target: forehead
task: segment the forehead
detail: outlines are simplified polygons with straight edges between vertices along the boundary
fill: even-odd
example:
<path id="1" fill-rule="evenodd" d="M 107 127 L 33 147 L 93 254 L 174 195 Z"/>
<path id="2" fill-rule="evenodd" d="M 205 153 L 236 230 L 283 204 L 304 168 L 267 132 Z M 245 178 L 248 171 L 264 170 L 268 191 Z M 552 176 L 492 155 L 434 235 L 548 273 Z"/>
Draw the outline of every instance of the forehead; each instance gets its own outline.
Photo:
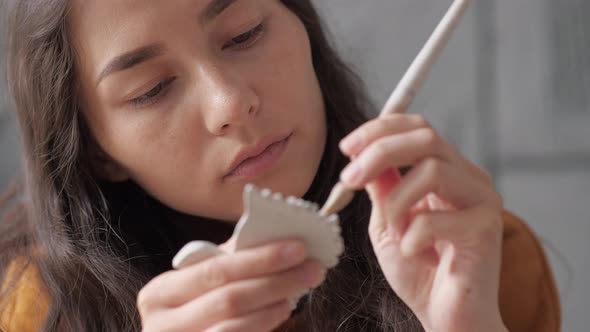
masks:
<path id="1" fill-rule="evenodd" d="M 91 36 L 102 37 L 106 36 L 117 37 L 111 34 L 118 31 L 122 28 L 132 28 L 139 23 L 148 23 L 150 19 L 154 19 L 158 17 L 158 11 L 163 18 L 166 14 L 165 10 L 175 6 L 186 5 L 188 2 L 197 4 L 206 2 L 208 0 L 169 0 L 165 1 L 147 0 L 74 0 L 68 18 L 72 33 L 76 36 L 93 37 Z"/>
<path id="2" fill-rule="evenodd" d="M 152 33 L 163 32 L 180 24 L 194 24 L 201 19 L 200 15 L 208 8 L 212 12 L 218 12 L 232 4 L 229 11 L 240 11 L 236 8 L 243 8 L 249 4 L 261 4 L 273 2 L 270 0 L 74 0 L 68 19 L 70 28 L 73 35 L 79 43 L 88 44 L 96 40 L 131 42 L 138 38 L 137 34 L 148 32 Z M 130 40 L 119 40 L 126 38 Z"/>
<path id="3" fill-rule="evenodd" d="M 209 0 L 168 0 L 164 1 L 146 0 L 74 0 L 68 18 L 69 32 L 77 52 L 81 72 L 93 76 L 97 75 L 98 67 L 103 65 L 105 61 L 121 53 L 165 37 L 163 27 L 174 6 L 181 5 L 194 7 L 196 12 L 199 5 Z"/>
<path id="4" fill-rule="evenodd" d="M 74 0 L 69 14 L 68 21 L 71 31 L 78 39 L 87 38 L 119 38 L 122 32 L 129 34 L 139 31 L 157 31 L 165 27 L 164 23 L 173 18 L 180 20 L 187 18 L 195 18 L 197 13 L 212 0 L 92 0 Z"/>
<path id="5" fill-rule="evenodd" d="M 263 0 L 95 0 L 74 0 L 68 18 L 69 31 L 80 58 L 81 65 L 88 67 L 94 67 L 104 65 L 101 61 L 133 49 L 156 42 L 164 42 L 179 35 L 177 31 L 184 31 L 198 28 L 197 23 L 201 22 L 201 16 L 207 8 L 216 13 L 232 4 L 224 13 L 234 12 L 238 13 L 247 8 L 256 8 L 252 5 L 268 5 L 279 1 Z M 190 38 L 197 38 L 193 34 Z"/>

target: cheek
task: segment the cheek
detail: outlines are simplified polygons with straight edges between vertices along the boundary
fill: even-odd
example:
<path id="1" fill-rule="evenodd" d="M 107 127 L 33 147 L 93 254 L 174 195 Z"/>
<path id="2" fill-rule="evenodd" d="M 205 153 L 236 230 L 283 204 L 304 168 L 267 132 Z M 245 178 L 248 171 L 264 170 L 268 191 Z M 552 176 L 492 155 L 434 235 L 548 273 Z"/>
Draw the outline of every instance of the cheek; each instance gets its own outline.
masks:
<path id="1" fill-rule="evenodd" d="M 148 110 L 141 113 L 111 113 L 103 112 L 101 117 L 92 123 L 94 134 L 101 147 L 126 171 L 128 176 L 147 192 L 164 204 L 176 210 L 191 214 L 217 218 L 228 218 L 220 212 L 230 209 L 220 205 L 223 201 L 211 199 L 217 197 L 229 197 L 228 193 L 223 191 L 217 182 L 219 170 L 224 168 L 224 150 L 208 148 L 214 143 L 206 138 L 197 116 L 190 116 L 186 114 L 198 114 L 182 108 L 165 113 L 160 110 Z M 239 203 L 240 192 L 230 201 Z M 231 210 L 232 216 L 240 212 Z"/>
<path id="2" fill-rule="evenodd" d="M 283 111 L 290 110 L 297 114 L 315 115 L 315 119 L 308 119 L 319 121 L 323 112 L 323 99 L 312 61 L 309 41 L 304 25 L 291 13 L 283 22 L 278 24 L 272 40 L 265 56 L 259 65 L 263 69 L 254 74 L 261 80 L 264 99 L 274 105 L 280 104 L 276 107 Z"/>
<path id="3" fill-rule="evenodd" d="M 190 175 L 197 176 L 205 170 L 198 157 L 205 153 L 202 140 L 198 135 L 200 131 L 188 126 L 189 119 L 176 119 L 158 110 L 149 110 L 142 113 L 122 112 L 103 117 L 94 127 L 94 131 L 96 139 L 107 154 L 121 167 L 125 170 L 132 179 L 141 184 L 151 188 L 166 187 L 166 183 L 174 183 L 178 175 L 185 176 Z M 202 173 L 200 178 L 206 178 Z"/>
<path id="4" fill-rule="evenodd" d="M 211 210 L 211 197 L 220 197 L 224 194 L 217 192 L 219 186 L 215 181 L 215 171 L 223 166 L 215 163 L 221 159 L 211 154 L 214 150 L 206 148 L 206 144 L 198 134 L 199 130 L 187 130 L 188 126 L 183 127 L 177 124 L 167 126 L 160 122 L 160 129 L 148 124 L 136 130 L 134 135 L 128 130 L 123 137 L 124 129 L 117 130 L 119 134 L 113 134 L 112 139 L 119 139 L 127 144 L 118 144 L 111 152 L 112 156 L 126 169 L 130 178 L 145 190 L 164 204 L 176 210 L 192 214 L 207 215 L 206 211 Z"/>

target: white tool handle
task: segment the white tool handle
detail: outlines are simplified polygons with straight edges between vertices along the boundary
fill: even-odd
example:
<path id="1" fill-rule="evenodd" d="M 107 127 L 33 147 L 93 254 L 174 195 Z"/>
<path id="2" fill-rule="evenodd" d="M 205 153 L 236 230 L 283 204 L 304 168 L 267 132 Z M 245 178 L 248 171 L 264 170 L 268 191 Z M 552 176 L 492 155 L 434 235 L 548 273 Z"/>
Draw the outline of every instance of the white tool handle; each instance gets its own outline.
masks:
<path id="1" fill-rule="evenodd" d="M 380 115 L 395 113 L 405 113 L 425 80 L 431 68 L 441 53 L 468 7 L 470 0 L 454 0 L 451 6 L 415 59 L 402 78 L 383 108 Z"/>
<path id="2" fill-rule="evenodd" d="M 174 269 L 180 269 L 200 262 L 211 257 L 227 253 L 211 242 L 203 241 L 192 241 L 187 244 L 177 253 L 173 259 L 172 264 Z"/>

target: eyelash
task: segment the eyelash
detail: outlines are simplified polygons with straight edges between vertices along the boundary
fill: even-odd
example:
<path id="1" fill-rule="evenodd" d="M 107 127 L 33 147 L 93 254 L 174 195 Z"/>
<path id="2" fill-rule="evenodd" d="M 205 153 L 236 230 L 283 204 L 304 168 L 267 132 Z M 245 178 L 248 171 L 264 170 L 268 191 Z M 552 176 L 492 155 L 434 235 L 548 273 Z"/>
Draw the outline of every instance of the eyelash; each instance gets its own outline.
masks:
<path id="1" fill-rule="evenodd" d="M 135 107 L 139 107 L 149 105 L 157 101 L 157 99 L 162 97 L 166 93 L 169 86 L 176 78 L 170 78 L 160 82 L 153 88 L 149 91 L 143 95 L 133 99 L 129 102 Z"/>
<path id="2" fill-rule="evenodd" d="M 222 50 L 230 48 L 238 49 L 244 49 L 250 47 L 258 40 L 265 29 L 264 23 L 260 23 L 260 24 L 248 31 L 231 39 L 229 42 L 223 45 Z M 140 107 L 149 105 L 154 103 L 165 94 L 168 87 L 174 80 L 176 78 L 172 78 L 160 82 L 152 89 L 143 95 L 129 101 L 135 107 Z"/>
<path id="3" fill-rule="evenodd" d="M 247 48 L 253 45 L 258 40 L 265 29 L 264 23 L 260 23 L 259 25 L 248 31 L 231 39 L 231 40 L 222 46 L 222 50 L 229 48 L 242 49 Z"/>

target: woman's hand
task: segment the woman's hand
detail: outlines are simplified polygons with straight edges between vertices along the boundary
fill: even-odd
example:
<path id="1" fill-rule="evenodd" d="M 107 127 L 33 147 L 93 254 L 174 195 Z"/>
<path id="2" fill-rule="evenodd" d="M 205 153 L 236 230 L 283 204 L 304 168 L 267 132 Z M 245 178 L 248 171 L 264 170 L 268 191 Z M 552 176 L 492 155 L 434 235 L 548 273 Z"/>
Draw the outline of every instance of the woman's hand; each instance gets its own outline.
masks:
<path id="1" fill-rule="evenodd" d="M 177 271 L 169 271 L 155 278 L 142 289 L 138 296 L 138 309 L 142 319 L 143 331 L 271 331 L 290 317 L 291 309 L 288 299 L 320 284 L 324 277 L 324 271 L 318 263 L 306 262 L 305 246 L 299 241 L 281 241 L 251 249 L 240 251 L 232 254 L 215 256 L 204 261 Z"/>
<path id="2" fill-rule="evenodd" d="M 412 309 L 427 331 L 505 331 L 499 310 L 498 299 L 502 235 L 502 201 L 494 190 L 490 176 L 466 159 L 439 136 L 422 116 L 396 114 L 375 119 L 357 129 L 341 142 L 342 152 L 354 159 L 342 174 L 342 181 L 355 189 L 366 188 L 373 202 L 369 231 L 374 250 L 387 280 L 398 296 Z M 396 168 L 412 165 L 411 171 L 401 179 Z"/>

